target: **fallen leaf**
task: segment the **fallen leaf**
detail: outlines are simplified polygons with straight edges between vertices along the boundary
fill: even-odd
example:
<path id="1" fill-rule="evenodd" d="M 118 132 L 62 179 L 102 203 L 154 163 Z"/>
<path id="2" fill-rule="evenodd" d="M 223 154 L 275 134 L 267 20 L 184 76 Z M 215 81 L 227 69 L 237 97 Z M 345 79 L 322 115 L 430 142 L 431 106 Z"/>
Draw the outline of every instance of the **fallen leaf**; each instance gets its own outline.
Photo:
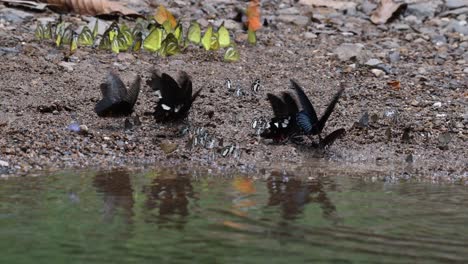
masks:
<path id="1" fill-rule="evenodd" d="M 7 6 L 17 6 L 26 8 L 39 11 L 43 11 L 46 9 L 47 5 L 48 4 L 42 3 L 38 3 L 34 1 L 18 0 L 1 0 L 0 2 L 4 2 Z"/>
<path id="2" fill-rule="evenodd" d="M 83 15 L 89 15 L 93 16 L 100 15 L 121 15 L 135 17 L 143 17 L 135 11 L 126 7 L 120 3 L 115 1 L 103 0 L 40 0 L 43 2 L 47 3 L 51 9 L 57 10 L 63 12 L 71 12 Z"/>
<path id="3" fill-rule="evenodd" d="M 314 6 L 318 6 L 327 7 L 339 10 L 344 10 L 356 7 L 356 3 L 351 2 L 347 1 L 343 1 L 323 0 L 300 0 L 299 3 L 305 5 Z"/>
<path id="4" fill-rule="evenodd" d="M 381 0 L 378 7 L 374 10 L 371 16 L 370 20 L 375 24 L 384 24 L 388 22 L 388 21 L 397 16 L 406 8 L 407 4 L 405 3 L 396 3 L 392 0 Z"/>
<path id="5" fill-rule="evenodd" d="M 249 3 L 246 13 L 247 19 L 247 28 L 252 31 L 256 31 L 262 27 L 262 24 L 260 20 L 260 1 L 258 0 L 251 0 Z"/>
<path id="6" fill-rule="evenodd" d="M 158 8 L 154 17 L 157 22 L 162 25 L 164 22 L 169 21 L 171 25 L 172 29 L 173 29 L 177 26 L 177 22 L 175 18 L 172 13 L 168 10 L 162 5 L 161 4 Z"/>
<path id="7" fill-rule="evenodd" d="M 390 81 L 387 83 L 392 89 L 397 90 L 397 91 L 401 89 L 401 85 L 400 81 L 394 80 L 395 81 Z"/>

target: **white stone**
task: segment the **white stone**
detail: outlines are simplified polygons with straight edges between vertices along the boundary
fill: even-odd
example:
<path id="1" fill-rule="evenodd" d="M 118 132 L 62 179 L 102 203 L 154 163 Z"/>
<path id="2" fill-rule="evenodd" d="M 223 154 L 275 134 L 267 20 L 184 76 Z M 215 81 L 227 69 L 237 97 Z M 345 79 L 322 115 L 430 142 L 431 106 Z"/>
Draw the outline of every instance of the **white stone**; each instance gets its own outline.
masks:
<path id="1" fill-rule="evenodd" d="M 372 69 L 371 71 L 376 77 L 380 77 L 385 75 L 385 72 L 379 69 Z"/>

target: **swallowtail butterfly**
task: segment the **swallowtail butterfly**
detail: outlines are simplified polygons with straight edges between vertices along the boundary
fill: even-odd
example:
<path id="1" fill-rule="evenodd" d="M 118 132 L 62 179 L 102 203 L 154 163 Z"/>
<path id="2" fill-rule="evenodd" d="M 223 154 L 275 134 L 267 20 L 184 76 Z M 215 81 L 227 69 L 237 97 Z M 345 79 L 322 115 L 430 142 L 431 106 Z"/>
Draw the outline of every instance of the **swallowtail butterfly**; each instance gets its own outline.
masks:
<path id="1" fill-rule="evenodd" d="M 100 85 L 102 95 L 102 99 L 97 103 L 94 109 L 98 116 L 103 117 L 116 117 L 129 116 L 134 110 L 134 106 L 137 100 L 139 94 L 141 79 L 138 75 L 135 80 L 131 85 L 129 89 L 127 90 L 124 84 L 118 75 L 114 72 L 110 72 L 107 77 L 106 82 Z"/>
<path id="2" fill-rule="evenodd" d="M 200 93 L 201 89 L 198 90 L 192 95 L 192 82 L 190 76 L 184 72 L 180 72 L 178 80 L 176 81 L 166 73 L 161 73 L 158 71 L 154 71 L 151 78 L 147 83 L 156 92 L 160 94 L 160 98 L 156 107 L 155 108 L 154 116 L 158 122 L 178 121 L 186 118 L 193 103 Z"/>

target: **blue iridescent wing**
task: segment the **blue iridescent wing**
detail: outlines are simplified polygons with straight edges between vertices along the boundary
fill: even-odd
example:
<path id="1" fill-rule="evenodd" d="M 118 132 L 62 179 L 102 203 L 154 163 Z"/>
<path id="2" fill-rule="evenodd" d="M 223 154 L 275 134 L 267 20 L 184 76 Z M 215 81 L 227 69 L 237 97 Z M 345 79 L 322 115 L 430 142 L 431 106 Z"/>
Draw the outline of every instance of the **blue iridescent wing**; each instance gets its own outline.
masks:
<path id="1" fill-rule="evenodd" d="M 311 119 L 309 115 L 304 111 L 300 111 L 296 116 L 296 122 L 298 127 L 302 130 L 304 134 L 308 134 L 312 133 L 313 129 L 314 129 L 314 125 L 311 121 Z"/>

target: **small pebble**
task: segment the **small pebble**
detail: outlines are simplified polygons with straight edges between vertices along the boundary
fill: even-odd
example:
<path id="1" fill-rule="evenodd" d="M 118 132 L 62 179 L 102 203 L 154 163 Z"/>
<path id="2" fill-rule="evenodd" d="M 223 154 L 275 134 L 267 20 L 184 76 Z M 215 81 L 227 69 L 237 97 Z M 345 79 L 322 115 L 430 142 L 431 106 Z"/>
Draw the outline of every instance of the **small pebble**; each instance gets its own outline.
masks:
<path id="1" fill-rule="evenodd" d="M 385 76 L 385 72 L 379 69 L 371 69 L 371 71 L 376 77 L 380 77 Z"/>
<path id="2" fill-rule="evenodd" d="M 89 130 L 87 126 L 85 125 L 80 125 L 79 128 L 79 133 L 85 135 L 83 134 L 87 134 Z"/>

